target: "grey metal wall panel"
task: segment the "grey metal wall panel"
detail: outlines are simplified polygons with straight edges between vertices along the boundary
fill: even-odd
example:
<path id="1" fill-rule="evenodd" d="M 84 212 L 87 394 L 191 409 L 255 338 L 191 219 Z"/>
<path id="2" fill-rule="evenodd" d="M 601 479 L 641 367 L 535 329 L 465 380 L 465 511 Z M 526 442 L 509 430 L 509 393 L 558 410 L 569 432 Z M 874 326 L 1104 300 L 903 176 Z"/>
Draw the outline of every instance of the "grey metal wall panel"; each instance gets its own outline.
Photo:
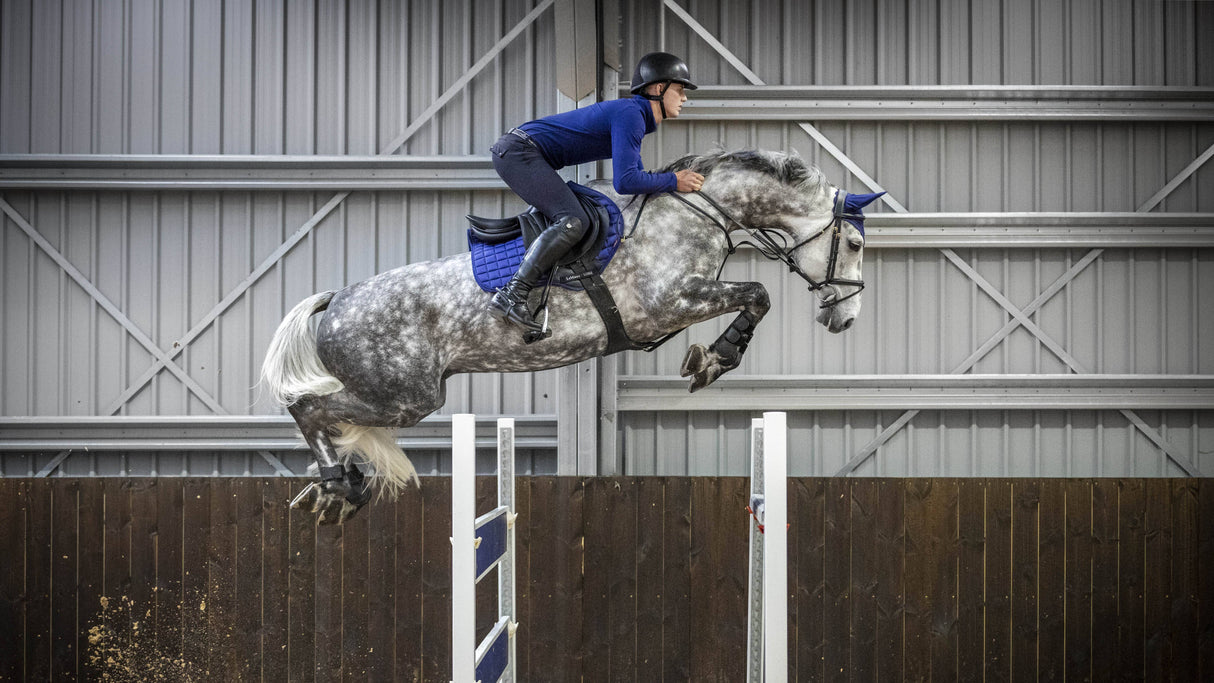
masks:
<path id="1" fill-rule="evenodd" d="M 216 451 L 165 450 L 161 451 L 135 451 L 73 452 L 43 476 L 66 477 L 111 476 L 133 477 L 154 476 L 162 477 L 183 476 L 279 476 L 280 472 L 258 453 L 225 450 Z M 51 452 L 39 453 L 4 453 L 0 460 L 0 477 L 34 477 L 51 467 L 58 454 Z M 520 475 L 551 474 L 556 471 L 556 458 L 554 449 L 516 449 L 516 466 Z M 447 476 L 451 470 L 450 450 L 408 449 L 409 456 L 420 475 Z M 276 451 L 271 454 L 296 476 L 305 477 L 313 458 L 303 447 L 290 451 Z M 496 455 L 491 449 L 479 448 L 477 455 L 477 471 L 489 473 L 495 471 Z"/>
<path id="2" fill-rule="evenodd" d="M 941 0 L 937 2 L 834 2 L 793 0 L 667 0 L 676 4 L 768 84 L 863 85 L 1017 84 L 1182 85 L 1214 85 L 1206 37 L 1214 30 L 1214 16 L 1202 1 L 1148 2 L 1094 0 L 1011 2 L 995 0 Z M 626 66 L 659 46 L 686 57 L 698 84 L 745 85 L 748 81 L 681 20 L 659 0 L 624 0 L 620 4 L 624 42 L 620 57 Z"/>
<path id="3" fill-rule="evenodd" d="M 1214 125 L 1183 123 L 1101 123 L 908 122 L 816 122 L 816 128 L 912 212 L 1005 212 L 1078 211 L 1129 212 L 1137 209 L 1214 143 Z M 642 155 L 648 167 L 660 167 L 686 154 L 706 152 L 719 147 L 727 149 L 758 148 L 798 152 L 822 169 L 829 182 L 853 192 L 867 192 L 865 185 L 794 122 L 693 122 L 671 121 L 645 141 Z M 1155 212 L 1214 212 L 1214 195 L 1203 189 L 1214 188 L 1214 167 L 1206 163 L 1169 194 Z M 871 214 L 891 210 L 880 201 L 865 210 Z"/>
<path id="4" fill-rule="evenodd" d="M 400 265 L 466 250 L 464 213 L 491 214 L 519 210 L 518 200 L 496 191 L 471 192 L 385 192 L 353 194 L 181 350 L 175 362 L 200 390 L 191 392 L 179 377 L 163 369 L 144 385 L 138 381 L 152 367 L 158 350 L 168 353 L 261 263 L 329 199 L 329 194 L 260 192 L 130 193 L 7 193 L 6 200 L 156 347 L 149 350 L 24 235 L 7 215 L 4 219 L 4 310 L 28 324 L 4 326 L 0 415 L 212 414 L 216 408 L 234 414 L 278 411 L 254 390 L 263 352 L 281 317 L 298 301 L 316 291 L 338 288 Z M 503 414 L 555 414 L 555 372 L 456 378 L 449 381 L 447 410 Z"/>
<path id="5" fill-rule="evenodd" d="M 1101 476 L 1174 477 L 1187 475 L 1118 412 L 1109 411 L 923 411 L 882 446 L 879 456 L 866 461 L 855 473 L 860 476 L 895 476 L 991 477 L 1010 476 L 1083 477 Z M 723 410 L 719 412 L 626 414 L 621 426 L 621 447 L 627 455 L 626 470 L 629 475 L 745 475 L 749 465 L 748 428 L 752 413 Z M 794 411 L 789 414 L 789 476 L 829 476 L 839 471 L 850 457 L 899 417 L 897 412 L 837 411 Z M 1209 446 L 1214 436 L 1214 411 L 1180 411 L 1145 416 L 1149 424 L 1160 429 L 1183 456 L 1193 458 L 1204 472 L 1214 467 Z"/>
<path id="6" fill-rule="evenodd" d="M 638 2 L 621 2 L 624 64 L 659 47 L 686 56 L 700 85 L 1115 85 L 1214 86 L 1200 37 L 1214 29 L 1214 16 L 1203 3 L 1039 2 L 836 3 L 764 1 Z M 911 375 L 965 371 L 997 375 L 1085 372 L 1211 374 L 1208 338 L 1214 326 L 1207 286 L 1214 272 L 1208 249 L 1108 248 L 1029 318 L 1048 342 L 1022 327 L 977 359 L 973 352 L 1011 319 L 1011 315 L 940 249 L 871 249 L 867 255 L 864 309 L 851 332 L 832 337 L 812 321 L 812 298 L 780 268 L 743 253 L 726 269 L 726 277 L 762 281 L 772 293 L 774 306 L 737 373 L 759 377 L 834 374 Z M 911 212 L 1131 212 L 1147 206 L 1154 212 L 1211 212 L 1214 167 L 1203 165 L 1157 204 L 1151 203 L 1161 188 L 1214 146 L 1214 130 L 1207 124 L 1128 123 L 1111 120 L 1096 122 L 812 122 L 821 133 Z M 1147 429 L 1167 442 L 1173 454 L 1210 471 L 1210 411 L 1102 411 L 981 411 L 922 411 L 880 445 L 880 451 L 854 471 L 859 475 L 1170 476 L 1186 473 L 1147 436 Z M 721 406 L 721 412 L 622 412 L 620 446 L 626 472 L 641 474 L 745 474 L 747 413 Z M 755 147 L 800 152 L 823 169 L 830 181 L 854 192 L 869 190 L 797 123 L 739 120 L 674 122 L 663 125 L 644 154 L 648 166 L 659 166 L 688 152 Z M 800 474 L 834 475 L 902 414 L 853 410 L 792 413 L 792 470 Z M 1089 249 L 982 249 L 955 250 L 956 257 L 1015 307 L 1024 306 L 1087 255 Z M 695 327 L 652 355 L 628 353 L 619 367 L 621 377 L 671 377 L 688 343 L 711 341 L 725 328 L 716 321 Z M 731 60 L 754 72 L 750 79 Z"/>
<path id="7" fill-rule="evenodd" d="M 0 153 L 297 154 L 479 155 L 508 126 L 556 110 L 554 12 L 547 10 L 487 64 L 479 61 L 538 2 L 260 0 L 70 3 L 5 0 L 0 10 Z M 6 192 L 1 196 L 114 305 L 126 328 L 6 217 L 0 225 L 0 320 L 0 415 L 257 413 L 277 410 L 251 392 L 262 350 L 282 314 L 300 298 L 394 266 L 463 249 L 463 213 L 504 214 L 520 208 L 510 192 L 356 192 L 175 356 L 180 374 L 163 369 L 141 384 L 155 358 L 193 328 L 269 254 L 334 195 L 320 192 Z M 687 56 L 699 84 L 751 85 L 713 41 L 769 85 L 1127 85 L 1171 88 L 1214 85 L 1214 12 L 1206 2 L 944 0 L 925 3 L 680 0 L 620 1 L 623 78 L 640 54 L 661 47 Z M 1134 211 L 1214 144 L 1214 127 L 1207 123 L 1117 122 L 815 121 L 817 129 L 912 212 Z M 940 250 L 909 247 L 869 250 L 864 310 L 853 332 L 833 337 L 812 322 L 813 299 L 780 269 L 743 252 L 728 266 L 726 277 L 764 281 L 776 303 L 739 372 L 758 376 L 949 373 L 1011 316 Z M 1050 341 L 1019 328 L 974 364 L 971 371 L 997 374 L 1066 372 L 1212 374 L 1214 274 L 1207 248 L 1110 248 L 1030 318 Z M 1207 457 L 1213 437 L 1210 411 L 981 411 L 920 412 L 855 471 L 864 475 L 1171 475 L 1181 471 L 1146 435 L 1157 432 L 1180 457 Z M 620 448 L 626 473 L 744 474 L 748 414 L 723 405 L 721 411 L 621 413 Z M 714 146 L 799 150 L 849 191 L 864 185 L 793 121 L 699 121 L 666 123 L 645 145 L 647 167 Z M 1054 247 L 1038 249 L 957 249 L 956 258 L 1018 307 L 1026 304 L 1089 251 Z M 792 413 L 794 438 L 813 447 L 793 472 L 831 475 L 902 414 L 854 410 Z M 556 414 L 556 374 L 453 377 L 446 412 Z M 629 354 L 620 363 L 621 376 L 672 376 L 689 341 L 712 340 L 724 322 L 696 326 L 652 355 Z M 1214 213 L 1214 167 L 1206 163 L 1151 210 Z M 138 471 L 176 472 L 180 464 L 136 453 Z M 224 473 L 270 467 L 261 459 L 222 463 Z M 182 470 L 206 469 L 202 460 L 186 460 Z M 77 472 L 75 455 L 57 471 Z"/>
<path id="8" fill-rule="evenodd" d="M 427 0 L 364 2 L 253 0 L 73 3 L 6 0 L 1 9 L 0 86 L 6 94 L 0 106 L 0 153 L 281 154 L 376 154 L 401 134 L 509 30 L 537 6 L 538 2 L 431 2 Z M 482 154 L 505 127 L 554 110 L 552 18 L 550 9 L 483 70 L 399 151 L 408 154 Z"/>

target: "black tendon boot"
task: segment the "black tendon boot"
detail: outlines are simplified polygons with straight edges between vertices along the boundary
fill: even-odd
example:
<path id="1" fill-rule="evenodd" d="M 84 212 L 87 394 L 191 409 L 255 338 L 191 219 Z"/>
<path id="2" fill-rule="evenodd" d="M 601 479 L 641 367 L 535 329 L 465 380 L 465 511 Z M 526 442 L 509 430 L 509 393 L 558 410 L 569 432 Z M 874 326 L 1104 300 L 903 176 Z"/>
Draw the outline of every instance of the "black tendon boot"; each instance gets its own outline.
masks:
<path id="1" fill-rule="evenodd" d="M 526 253 L 518 271 L 508 283 L 494 294 L 489 304 L 490 313 L 495 317 L 506 320 L 529 332 L 541 332 L 543 327 L 535 321 L 527 304 L 528 296 L 542 275 L 550 271 L 565 254 L 580 240 L 584 233 L 582 222 L 579 218 L 563 218 L 549 226 L 532 244 Z"/>

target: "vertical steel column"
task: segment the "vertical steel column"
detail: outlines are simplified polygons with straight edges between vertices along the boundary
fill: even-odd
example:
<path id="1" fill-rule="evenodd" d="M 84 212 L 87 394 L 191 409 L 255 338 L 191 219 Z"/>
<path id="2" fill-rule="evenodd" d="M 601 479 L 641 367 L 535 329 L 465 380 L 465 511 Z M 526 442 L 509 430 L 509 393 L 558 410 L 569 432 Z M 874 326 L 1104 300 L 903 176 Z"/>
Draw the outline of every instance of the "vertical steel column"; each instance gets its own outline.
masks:
<path id="1" fill-rule="evenodd" d="M 598 98 L 597 88 L 600 47 L 599 14 L 596 0 L 556 0 L 554 7 L 557 92 L 557 111 L 568 111 L 595 103 Z M 558 369 L 558 435 L 557 474 L 562 475 L 597 475 L 599 471 L 599 417 L 598 412 L 599 359 L 593 359 Z M 597 165 L 590 164 L 561 171 L 566 180 L 586 182 L 598 173 Z"/>

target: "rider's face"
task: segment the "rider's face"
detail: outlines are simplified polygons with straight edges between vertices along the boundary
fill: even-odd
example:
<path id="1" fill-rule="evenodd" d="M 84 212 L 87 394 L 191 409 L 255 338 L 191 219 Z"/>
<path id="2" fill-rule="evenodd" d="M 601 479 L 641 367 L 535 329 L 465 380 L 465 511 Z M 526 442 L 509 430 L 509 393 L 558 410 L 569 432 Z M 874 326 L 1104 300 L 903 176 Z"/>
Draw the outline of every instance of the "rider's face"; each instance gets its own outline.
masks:
<path id="1" fill-rule="evenodd" d="M 680 114 L 683 104 L 687 99 L 684 85 L 680 83 L 671 83 L 664 96 L 664 102 L 666 111 L 668 118 L 677 118 Z"/>
<path id="2" fill-rule="evenodd" d="M 681 111 L 683 104 L 687 99 L 684 85 L 680 83 L 676 83 L 672 82 L 666 90 L 662 100 L 666 113 L 666 118 L 677 118 Z M 649 94 L 656 95 L 661 94 L 665 83 L 656 83 L 649 86 Z M 655 101 L 655 112 L 660 113 L 660 109 L 656 107 Z"/>

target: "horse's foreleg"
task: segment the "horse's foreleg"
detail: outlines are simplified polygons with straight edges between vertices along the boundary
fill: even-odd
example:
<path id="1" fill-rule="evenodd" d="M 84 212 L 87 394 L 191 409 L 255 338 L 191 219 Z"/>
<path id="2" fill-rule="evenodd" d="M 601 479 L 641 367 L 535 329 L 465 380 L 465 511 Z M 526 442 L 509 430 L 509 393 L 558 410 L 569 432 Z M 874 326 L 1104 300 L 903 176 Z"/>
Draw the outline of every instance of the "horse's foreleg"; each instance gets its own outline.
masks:
<path id="1" fill-rule="evenodd" d="M 703 345 L 693 344 L 688 350 L 681 367 L 681 376 L 691 377 L 689 391 L 694 392 L 709 385 L 723 374 L 739 366 L 743 355 L 753 336 L 755 328 L 770 308 L 770 300 L 766 289 L 760 283 L 725 283 L 708 280 L 690 289 L 682 300 L 689 304 L 688 309 L 697 314 L 694 323 L 734 311 L 740 312 L 723 334 L 706 349 Z"/>

